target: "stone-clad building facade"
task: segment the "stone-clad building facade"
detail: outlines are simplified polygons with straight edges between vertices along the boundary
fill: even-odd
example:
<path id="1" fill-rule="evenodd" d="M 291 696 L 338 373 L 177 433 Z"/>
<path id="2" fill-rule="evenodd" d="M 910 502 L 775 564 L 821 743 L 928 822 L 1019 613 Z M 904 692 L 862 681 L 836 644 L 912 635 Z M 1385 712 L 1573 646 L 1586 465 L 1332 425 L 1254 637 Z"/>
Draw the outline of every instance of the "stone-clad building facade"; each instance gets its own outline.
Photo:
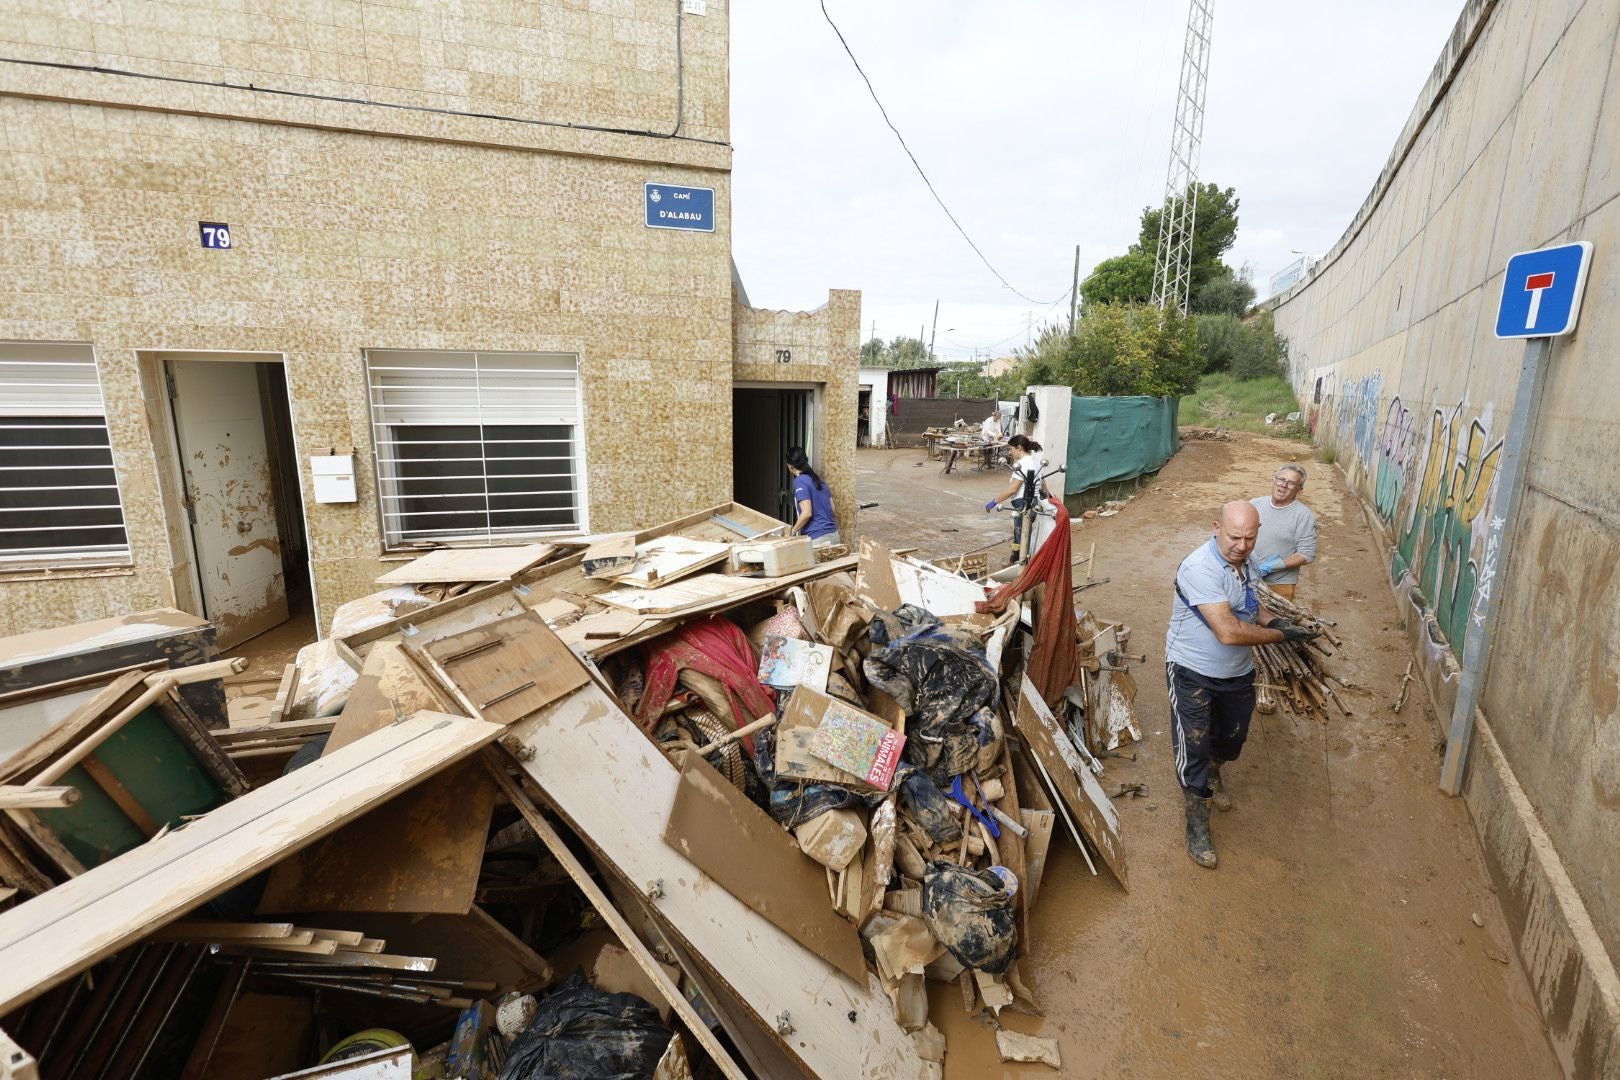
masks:
<path id="1" fill-rule="evenodd" d="M 664 520 L 732 497 L 734 463 L 779 456 L 781 445 L 734 445 L 732 413 L 766 403 L 787 419 L 769 430 L 803 438 L 834 488 L 845 530 L 852 526 L 859 294 L 836 291 L 812 314 L 749 310 L 731 266 L 727 2 L 686 13 L 680 0 L 497 0 L 449 5 L 420 0 L 128 0 L 100 6 L 0 0 L 0 635 L 167 604 L 210 616 L 234 639 L 284 618 L 285 595 L 311 591 L 319 627 L 405 553 L 445 541 L 625 528 Z M 713 191 L 707 230 L 648 227 L 666 192 Z"/>

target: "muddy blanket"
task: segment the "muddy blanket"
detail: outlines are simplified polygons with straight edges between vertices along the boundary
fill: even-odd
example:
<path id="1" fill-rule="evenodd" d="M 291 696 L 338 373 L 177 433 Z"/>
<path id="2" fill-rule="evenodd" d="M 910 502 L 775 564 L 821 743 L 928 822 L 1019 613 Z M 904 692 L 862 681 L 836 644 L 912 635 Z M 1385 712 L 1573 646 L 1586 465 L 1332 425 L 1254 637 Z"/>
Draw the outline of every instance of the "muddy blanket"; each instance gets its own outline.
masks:
<path id="1" fill-rule="evenodd" d="M 897 611 L 894 619 L 879 617 L 872 622 L 874 645 L 885 644 L 864 660 L 863 671 L 868 681 L 892 697 L 907 714 L 905 759 L 925 770 L 938 786 L 948 787 L 952 778 L 972 769 L 982 747 L 996 740 L 999 730 L 994 714 L 998 691 L 996 677 L 976 635 L 969 631 L 947 629 L 931 617 L 918 626 L 914 607 Z M 916 627 L 892 639 L 885 633 L 897 623 Z"/>

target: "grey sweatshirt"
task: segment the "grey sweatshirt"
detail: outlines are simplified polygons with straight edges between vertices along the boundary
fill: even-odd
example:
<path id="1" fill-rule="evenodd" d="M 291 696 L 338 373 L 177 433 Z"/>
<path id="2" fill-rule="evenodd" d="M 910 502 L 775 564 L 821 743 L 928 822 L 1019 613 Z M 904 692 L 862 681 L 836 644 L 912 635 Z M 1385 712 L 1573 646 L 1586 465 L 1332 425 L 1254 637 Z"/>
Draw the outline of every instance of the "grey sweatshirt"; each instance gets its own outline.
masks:
<path id="1" fill-rule="evenodd" d="M 1304 555 L 1308 564 L 1315 561 L 1317 546 L 1317 520 L 1314 512 L 1297 499 L 1286 506 L 1276 506 L 1269 495 L 1250 500 L 1259 511 L 1261 526 L 1251 560 L 1258 565 L 1273 556 Z M 1293 584 L 1299 580 L 1299 569 L 1288 569 L 1273 573 L 1265 579 L 1268 584 Z"/>

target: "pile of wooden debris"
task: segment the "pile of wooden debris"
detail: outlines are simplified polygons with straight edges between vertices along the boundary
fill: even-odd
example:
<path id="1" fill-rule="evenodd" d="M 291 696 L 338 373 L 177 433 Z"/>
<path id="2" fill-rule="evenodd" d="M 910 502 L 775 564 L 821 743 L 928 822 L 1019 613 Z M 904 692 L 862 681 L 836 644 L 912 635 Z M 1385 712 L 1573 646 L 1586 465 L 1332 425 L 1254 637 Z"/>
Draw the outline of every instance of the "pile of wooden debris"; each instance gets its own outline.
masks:
<path id="1" fill-rule="evenodd" d="M 339 610 L 332 636 L 303 651 L 266 716 L 228 725 L 220 680 L 240 664 L 215 659 L 211 627 L 173 612 L 128 618 L 152 633 L 60 632 L 0 683 L 0 783 L 0 1028 L 14 1067 L 62 1077 L 525 1077 L 549 1053 L 571 1053 L 556 1012 L 598 1016 L 594 1050 L 628 1054 L 613 1067 L 655 1076 L 939 1076 L 946 1046 L 928 1014 L 927 979 L 957 982 L 968 1012 L 1039 1011 L 1018 971 L 1054 830 L 1126 881 L 1119 820 L 1098 782 L 1099 754 L 1136 732 L 1124 628 L 1082 616 L 1076 646 L 1085 678 L 1060 702 L 1046 702 L 1024 673 L 1035 623 L 1016 601 L 1000 614 L 980 612 L 987 585 L 872 545 L 827 561 L 773 520 L 731 503 L 644 532 L 432 553 L 384 576 L 385 591 Z M 997 1031 L 1004 1059 L 1060 1062 L 1055 1041 Z"/>

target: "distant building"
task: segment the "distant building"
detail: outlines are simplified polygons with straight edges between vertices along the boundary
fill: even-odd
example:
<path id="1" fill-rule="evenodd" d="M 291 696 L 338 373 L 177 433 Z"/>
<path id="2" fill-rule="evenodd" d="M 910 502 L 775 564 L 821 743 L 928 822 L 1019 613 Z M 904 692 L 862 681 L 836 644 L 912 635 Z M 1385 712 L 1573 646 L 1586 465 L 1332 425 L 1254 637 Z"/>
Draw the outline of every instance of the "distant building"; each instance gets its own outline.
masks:
<path id="1" fill-rule="evenodd" d="M 985 378 L 996 378 L 1011 372 L 1017 365 L 1020 359 L 1014 355 L 1007 355 L 990 360 L 982 366 L 981 373 Z"/>
<path id="2" fill-rule="evenodd" d="M 1303 255 L 1269 278 L 1268 296 L 1277 296 L 1308 276 L 1316 264 L 1320 261 L 1319 256 Z"/>

